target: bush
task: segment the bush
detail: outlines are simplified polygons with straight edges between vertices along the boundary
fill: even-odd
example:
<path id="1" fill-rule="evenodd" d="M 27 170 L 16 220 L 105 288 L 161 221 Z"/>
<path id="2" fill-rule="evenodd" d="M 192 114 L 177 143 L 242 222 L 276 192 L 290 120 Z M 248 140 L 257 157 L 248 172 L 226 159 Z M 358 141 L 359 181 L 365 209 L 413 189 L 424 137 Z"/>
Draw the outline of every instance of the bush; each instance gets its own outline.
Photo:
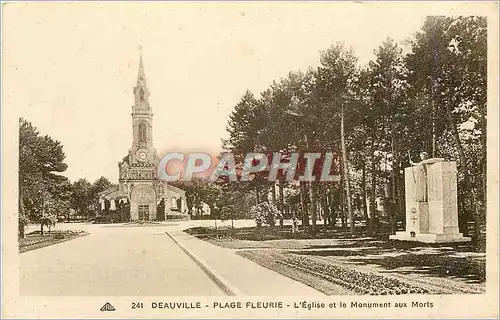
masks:
<path id="1" fill-rule="evenodd" d="M 257 205 L 255 205 L 251 208 L 250 212 L 252 219 L 254 219 L 258 227 L 265 225 L 274 226 L 275 222 L 279 215 L 279 212 L 275 205 L 271 204 L 267 202 L 264 202 Z"/>
<path id="2" fill-rule="evenodd" d="M 98 224 L 103 223 L 112 223 L 113 221 L 111 217 L 112 216 L 98 216 L 94 218 L 94 223 Z"/>
<path id="3" fill-rule="evenodd" d="M 53 238 L 56 239 L 63 239 L 65 238 L 65 234 L 61 233 L 56 233 Z"/>

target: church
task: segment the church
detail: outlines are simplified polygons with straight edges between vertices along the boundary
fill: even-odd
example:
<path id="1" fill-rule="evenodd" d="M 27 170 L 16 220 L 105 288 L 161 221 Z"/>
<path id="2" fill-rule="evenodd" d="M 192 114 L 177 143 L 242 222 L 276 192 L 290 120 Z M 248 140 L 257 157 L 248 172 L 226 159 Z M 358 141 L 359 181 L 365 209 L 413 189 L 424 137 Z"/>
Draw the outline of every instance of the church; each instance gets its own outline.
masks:
<path id="1" fill-rule="evenodd" d="M 135 100 L 132 109 L 132 128 L 133 134 L 132 145 L 127 154 L 118 164 L 119 174 L 118 186 L 104 191 L 99 196 L 101 211 L 105 209 L 107 213 L 123 208 L 127 208 L 129 221 L 163 221 L 169 218 L 188 218 L 188 210 L 184 191 L 165 182 L 157 179 L 157 167 L 159 163 L 159 158 L 156 150 L 153 145 L 152 129 L 153 121 L 153 115 L 149 100 L 150 93 L 147 85 L 142 55 L 141 51 L 139 62 L 137 81 L 134 91 Z"/>

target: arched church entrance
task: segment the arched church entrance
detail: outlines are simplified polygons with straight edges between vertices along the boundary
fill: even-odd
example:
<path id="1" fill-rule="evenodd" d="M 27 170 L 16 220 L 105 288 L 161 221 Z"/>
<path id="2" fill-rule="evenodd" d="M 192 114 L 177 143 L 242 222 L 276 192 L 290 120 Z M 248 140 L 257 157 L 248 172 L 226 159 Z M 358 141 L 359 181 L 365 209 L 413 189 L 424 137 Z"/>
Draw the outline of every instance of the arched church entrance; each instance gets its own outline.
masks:
<path id="1" fill-rule="evenodd" d="M 147 221 L 152 220 L 156 220 L 156 194 L 154 188 L 150 185 L 137 185 L 132 188 L 130 199 L 131 203 L 131 221 L 139 220 L 143 220 Z"/>

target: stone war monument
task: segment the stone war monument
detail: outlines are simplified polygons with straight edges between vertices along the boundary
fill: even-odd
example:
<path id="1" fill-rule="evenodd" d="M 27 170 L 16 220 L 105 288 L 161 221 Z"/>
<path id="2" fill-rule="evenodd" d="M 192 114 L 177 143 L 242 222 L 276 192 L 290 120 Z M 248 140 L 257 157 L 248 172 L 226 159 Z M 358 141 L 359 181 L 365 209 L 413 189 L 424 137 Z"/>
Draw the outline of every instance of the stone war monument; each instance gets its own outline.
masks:
<path id="1" fill-rule="evenodd" d="M 441 158 L 427 158 L 427 153 L 421 152 L 422 161 L 418 163 L 413 163 L 410 158 L 411 167 L 405 168 L 406 229 L 390 236 L 392 240 L 413 241 L 431 243 L 467 242 L 472 239 L 459 233 L 458 222 L 457 184 L 456 163 L 452 161 L 446 161 Z"/>

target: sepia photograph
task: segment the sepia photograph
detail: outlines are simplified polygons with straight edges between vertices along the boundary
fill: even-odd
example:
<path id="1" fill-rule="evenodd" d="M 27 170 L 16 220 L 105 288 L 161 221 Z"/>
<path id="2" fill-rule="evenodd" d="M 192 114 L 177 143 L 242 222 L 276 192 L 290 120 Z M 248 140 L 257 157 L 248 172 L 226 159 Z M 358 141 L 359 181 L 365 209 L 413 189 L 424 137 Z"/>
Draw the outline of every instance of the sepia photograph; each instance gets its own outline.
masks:
<path id="1" fill-rule="evenodd" d="M 454 317 L 454 309 L 472 317 L 498 317 L 498 2 L 427 3 L 405 2 L 332 2 L 22 2 L 2 3 L 2 165 L 2 255 L 3 291 L 11 293 L 1 315 L 8 318 L 171 317 L 376 317 Z"/>

